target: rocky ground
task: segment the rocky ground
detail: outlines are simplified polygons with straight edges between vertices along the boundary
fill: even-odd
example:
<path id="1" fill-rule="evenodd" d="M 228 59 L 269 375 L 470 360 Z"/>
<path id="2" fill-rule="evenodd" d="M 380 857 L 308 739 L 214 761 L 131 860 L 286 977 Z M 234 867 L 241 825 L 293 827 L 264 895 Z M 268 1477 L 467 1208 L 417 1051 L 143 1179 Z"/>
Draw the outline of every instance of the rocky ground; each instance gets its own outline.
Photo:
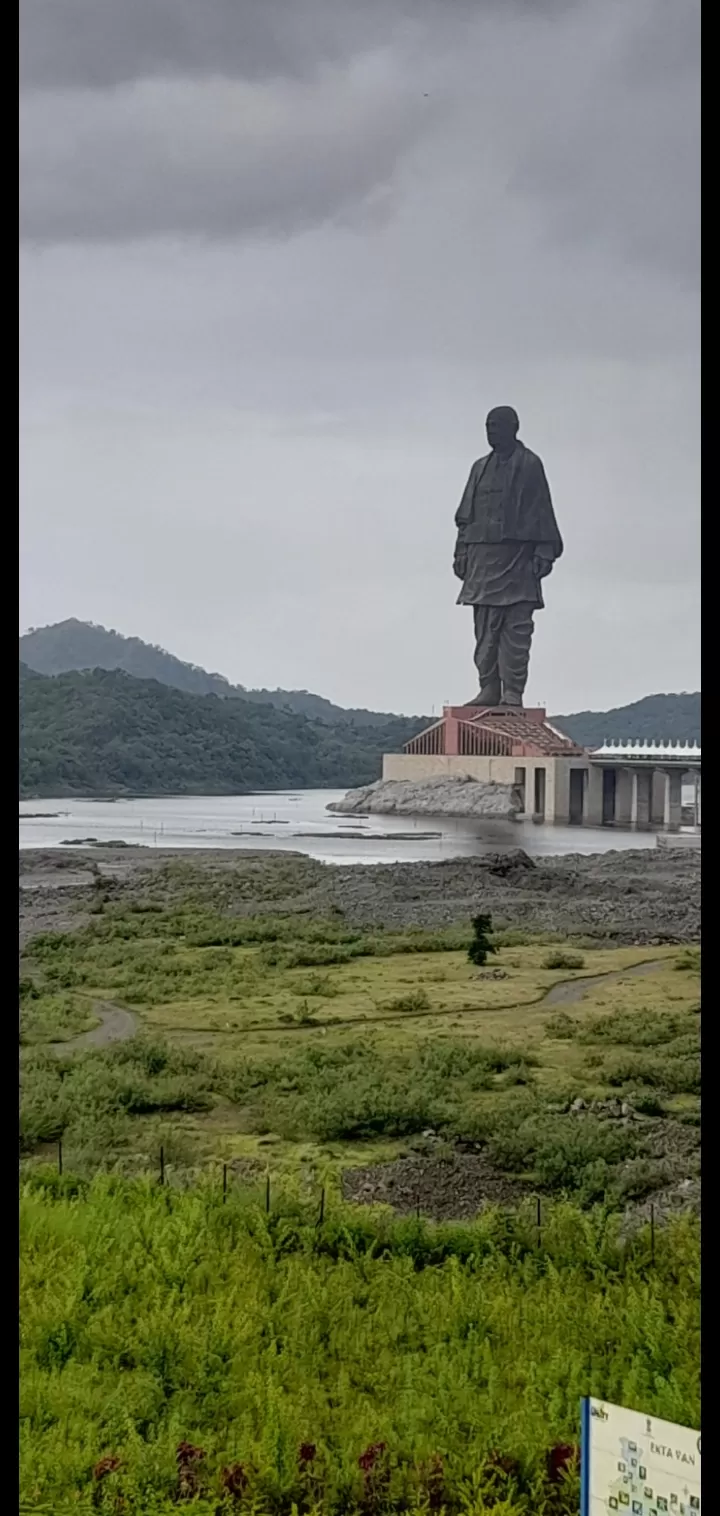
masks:
<path id="1" fill-rule="evenodd" d="M 462 921 L 477 910 L 490 911 L 496 925 L 643 944 L 700 940 L 700 854 L 692 852 L 652 849 L 530 859 L 522 850 L 449 861 L 353 867 L 328 866 L 298 854 L 147 850 L 139 848 L 75 849 L 20 852 L 20 908 L 21 942 L 40 930 L 69 930 L 85 921 L 98 888 L 108 886 L 121 898 L 130 899 L 152 891 L 154 898 L 176 898 L 191 886 L 222 900 L 222 908 L 235 914 L 300 912 L 322 916 L 340 911 L 351 924 L 381 924 L 390 929 L 439 926 Z"/>

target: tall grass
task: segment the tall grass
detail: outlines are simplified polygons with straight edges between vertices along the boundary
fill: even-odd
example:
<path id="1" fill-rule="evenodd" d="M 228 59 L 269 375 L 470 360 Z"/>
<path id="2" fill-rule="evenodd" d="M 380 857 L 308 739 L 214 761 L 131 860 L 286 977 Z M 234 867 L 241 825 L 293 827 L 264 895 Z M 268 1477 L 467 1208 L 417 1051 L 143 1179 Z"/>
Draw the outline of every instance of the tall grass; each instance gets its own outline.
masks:
<path id="1" fill-rule="evenodd" d="M 24 1497 L 55 1510 L 97 1508 L 171 1512 L 184 1467 L 192 1473 L 200 1510 L 290 1511 L 292 1505 L 329 1512 L 440 1509 L 480 1513 L 502 1491 L 510 1514 L 576 1511 L 576 1488 L 570 1477 L 565 1496 L 545 1480 L 545 1454 L 550 1444 L 577 1442 L 579 1397 L 587 1392 L 689 1425 L 698 1425 L 699 1240 L 692 1221 L 676 1222 L 657 1237 L 653 1265 L 645 1236 L 623 1250 L 605 1216 L 561 1206 L 547 1214 L 540 1247 L 528 1215 L 489 1214 L 468 1227 L 394 1223 L 340 1208 L 319 1226 L 302 1206 L 288 1202 L 267 1216 L 254 1202 L 200 1190 L 178 1193 L 106 1178 L 88 1184 L 49 1178 L 24 1187 L 21 1203 L 22 1277 L 22 1484 Z M 103 1479 L 93 1481 L 93 1471 L 102 1459 L 120 1460 Z M 205 1454 L 195 1461 L 177 1451 L 183 1443 Z M 504 1477 L 492 1454 L 507 1460 Z"/>

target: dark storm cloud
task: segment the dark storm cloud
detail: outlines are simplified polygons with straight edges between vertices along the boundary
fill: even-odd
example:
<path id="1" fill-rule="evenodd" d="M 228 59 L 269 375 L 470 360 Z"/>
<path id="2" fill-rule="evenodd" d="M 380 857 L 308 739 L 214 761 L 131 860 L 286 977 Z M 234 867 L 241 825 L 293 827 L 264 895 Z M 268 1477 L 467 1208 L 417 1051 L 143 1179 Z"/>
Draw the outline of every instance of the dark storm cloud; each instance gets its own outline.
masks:
<path id="1" fill-rule="evenodd" d="M 636 0 L 632 7 L 609 0 L 541 4 L 429 0 L 404 8 L 402 0 L 314 0 L 306 5 L 274 0 L 242 6 L 230 0 L 24 0 L 21 11 L 24 91 L 21 109 L 21 231 L 32 242 L 107 241 L 178 235 L 223 238 L 250 232 L 286 235 L 336 218 L 388 215 L 402 200 L 401 172 L 416 148 L 445 140 L 449 171 L 462 173 L 481 204 L 487 174 L 502 178 L 509 196 L 536 208 L 538 222 L 555 248 L 598 245 L 693 288 L 698 276 L 699 117 L 696 80 L 699 27 L 698 0 Z"/>
<path id="2" fill-rule="evenodd" d="M 388 42 L 405 27 L 418 28 L 443 15 L 447 26 L 456 18 L 511 12 L 521 15 L 531 8 L 537 12 L 560 13 L 576 0 L 20 0 L 20 66 L 22 83 L 35 88 L 103 88 L 146 77 L 218 75 L 249 79 L 280 75 L 298 78 L 323 62 L 336 62 Z"/>

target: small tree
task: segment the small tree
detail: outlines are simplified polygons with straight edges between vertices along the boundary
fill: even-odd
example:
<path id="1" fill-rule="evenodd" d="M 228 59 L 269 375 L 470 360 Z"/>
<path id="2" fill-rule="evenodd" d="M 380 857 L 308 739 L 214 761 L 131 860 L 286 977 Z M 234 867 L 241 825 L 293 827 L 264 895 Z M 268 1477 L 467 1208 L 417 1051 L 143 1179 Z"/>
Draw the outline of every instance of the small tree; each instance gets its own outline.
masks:
<path id="1" fill-rule="evenodd" d="M 489 954 L 497 953 L 498 949 L 491 939 L 492 929 L 492 919 L 490 914 L 478 914 L 472 919 L 473 939 L 468 950 L 469 961 L 477 966 L 485 965 Z"/>

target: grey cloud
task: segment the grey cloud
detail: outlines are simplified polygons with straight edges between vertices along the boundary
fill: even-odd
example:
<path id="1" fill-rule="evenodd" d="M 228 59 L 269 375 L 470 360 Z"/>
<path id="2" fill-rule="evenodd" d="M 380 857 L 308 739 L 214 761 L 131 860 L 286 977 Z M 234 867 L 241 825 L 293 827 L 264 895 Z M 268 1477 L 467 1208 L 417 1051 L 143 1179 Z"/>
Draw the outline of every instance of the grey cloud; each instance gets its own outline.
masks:
<path id="1" fill-rule="evenodd" d="M 248 683 L 310 686 L 348 703 L 413 710 L 469 693 L 472 671 L 469 621 L 455 606 L 450 564 L 453 513 L 490 404 L 508 397 L 519 409 L 524 439 L 544 456 L 567 548 L 536 632 L 531 695 L 557 709 L 617 703 L 655 688 L 697 687 L 698 423 L 695 148 L 697 69 L 694 0 L 328 0 L 60 0 L 21 0 L 37 34 L 24 55 L 22 249 L 23 617 L 38 624 L 73 614 L 120 626 Z"/>
<path id="2" fill-rule="evenodd" d="M 123 240 L 166 233 L 220 237 L 261 230 L 283 235 L 345 211 L 377 210 L 401 152 L 430 124 L 433 106 L 395 72 L 391 58 L 377 54 L 361 58 L 342 69 L 324 69 L 312 82 L 276 80 L 270 84 L 222 79 L 199 83 L 186 80 L 145 80 L 113 91 L 31 92 L 21 102 L 21 231 L 32 241 Z"/>
<path id="3" fill-rule="evenodd" d="M 589 51 L 583 30 L 565 32 L 565 45 L 574 44 L 577 56 L 566 58 L 565 89 L 556 92 L 549 77 L 547 89 L 535 94 L 537 113 L 511 180 L 511 188 L 537 203 L 557 245 L 605 244 L 631 260 L 660 269 L 692 290 L 698 288 L 700 272 L 700 103 L 699 90 L 700 12 L 698 0 L 688 0 L 680 7 L 669 8 L 664 0 L 648 0 L 628 8 L 619 17 L 610 5 L 598 28 L 599 56 Z M 614 35 L 615 67 L 607 66 Z"/>

